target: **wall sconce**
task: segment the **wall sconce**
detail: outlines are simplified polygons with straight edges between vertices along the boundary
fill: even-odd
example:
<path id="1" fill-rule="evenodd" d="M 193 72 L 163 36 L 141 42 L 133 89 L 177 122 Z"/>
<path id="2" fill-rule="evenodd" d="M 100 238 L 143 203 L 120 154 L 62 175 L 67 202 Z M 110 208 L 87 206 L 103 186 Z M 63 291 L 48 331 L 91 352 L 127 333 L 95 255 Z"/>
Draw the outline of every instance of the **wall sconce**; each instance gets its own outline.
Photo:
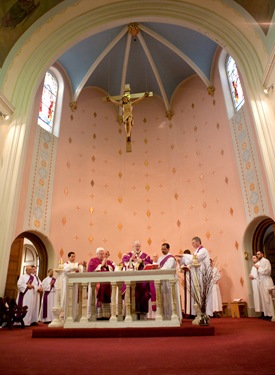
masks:
<path id="1" fill-rule="evenodd" d="M 249 259 L 249 255 L 245 250 L 244 255 L 244 259 L 247 260 Z"/>
<path id="2" fill-rule="evenodd" d="M 8 120 L 9 119 L 9 115 L 7 115 L 0 111 L 0 119 L 4 120 Z"/>
<path id="3" fill-rule="evenodd" d="M 274 89 L 274 85 L 272 84 L 268 87 L 264 87 L 264 93 L 267 94 L 269 93 L 269 91 Z"/>

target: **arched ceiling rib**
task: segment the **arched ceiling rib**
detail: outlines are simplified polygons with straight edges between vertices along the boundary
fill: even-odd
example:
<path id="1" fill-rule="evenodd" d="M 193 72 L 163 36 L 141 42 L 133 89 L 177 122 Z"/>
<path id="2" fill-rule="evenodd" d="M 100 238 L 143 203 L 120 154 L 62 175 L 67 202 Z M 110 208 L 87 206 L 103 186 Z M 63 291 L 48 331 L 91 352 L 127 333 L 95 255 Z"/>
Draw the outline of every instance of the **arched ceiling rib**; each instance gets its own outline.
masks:
<path id="1" fill-rule="evenodd" d="M 152 56 L 141 34 L 139 32 L 138 36 L 146 56 L 148 60 L 153 71 L 155 77 L 158 84 L 159 89 L 165 105 L 167 111 L 170 109 L 169 104 L 164 86 L 163 85 L 161 77 L 155 64 Z"/>

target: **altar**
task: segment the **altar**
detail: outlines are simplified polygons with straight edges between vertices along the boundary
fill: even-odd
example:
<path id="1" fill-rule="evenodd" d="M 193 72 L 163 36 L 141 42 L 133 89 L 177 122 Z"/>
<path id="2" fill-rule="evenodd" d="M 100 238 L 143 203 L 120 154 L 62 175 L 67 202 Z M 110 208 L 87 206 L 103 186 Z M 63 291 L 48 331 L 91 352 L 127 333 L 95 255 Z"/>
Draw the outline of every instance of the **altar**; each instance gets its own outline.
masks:
<path id="1" fill-rule="evenodd" d="M 140 327 L 179 327 L 181 322 L 181 310 L 179 307 L 179 286 L 175 269 L 167 270 L 158 269 L 156 270 L 130 271 L 100 272 L 68 273 L 64 275 L 61 270 L 57 270 L 60 274 L 57 285 L 56 296 L 56 305 L 53 310 L 55 318 L 49 326 L 52 327 L 77 328 L 117 328 Z M 155 319 L 145 320 L 138 320 L 135 308 L 135 287 L 137 283 L 143 281 L 150 282 L 154 282 L 156 293 L 156 314 Z M 109 320 L 97 320 L 96 313 L 96 285 L 99 283 L 110 283 L 112 291 L 111 298 L 111 316 Z M 164 319 L 163 315 L 162 296 L 161 297 L 162 290 L 161 285 L 163 282 L 170 283 L 172 312 L 171 319 Z M 60 298 L 62 286 L 65 285 L 60 279 L 67 278 L 66 283 L 66 302 L 64 308 L 64 318 L 60 319 L 61 306 L 60 305 L 61 298 Z M 126 287 L 124 299 L 122 299 L 121 290 L 123 283 Z M 73 319 L 73 311 L 77 311 L 77 316 Z M 89 306 L 88 303 L 88 289 L 90 291 Z M 74 297 L 77 292 L 77 298 Z M 74 305 L 77 300 L 77 306 Z"/>

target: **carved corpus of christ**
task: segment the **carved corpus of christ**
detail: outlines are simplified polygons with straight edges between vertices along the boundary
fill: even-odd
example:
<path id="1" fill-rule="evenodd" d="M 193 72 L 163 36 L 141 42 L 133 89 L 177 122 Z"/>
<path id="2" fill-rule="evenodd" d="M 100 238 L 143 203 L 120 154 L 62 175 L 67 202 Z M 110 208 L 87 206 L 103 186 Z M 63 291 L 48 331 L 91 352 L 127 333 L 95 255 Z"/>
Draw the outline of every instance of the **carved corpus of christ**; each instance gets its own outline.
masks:
<path id="1" fill-rule="evenodd" d="M 130 94 L 130 85 L 126 83 L 124 90 L 124 94 L 120 96 L 107 97 L 106 100 L 109 101 L 118 106 L 122 108 L 122 117 L 125 128 L 126 136 L 126 152 L 132 152 L 131 141 L 131 131 L 134 124 L 133 111 L 133 106 L 142 100 L 146 97 L 152 96 L 154 94 L 151 92 L 146 92 L 142 93 Z"/>

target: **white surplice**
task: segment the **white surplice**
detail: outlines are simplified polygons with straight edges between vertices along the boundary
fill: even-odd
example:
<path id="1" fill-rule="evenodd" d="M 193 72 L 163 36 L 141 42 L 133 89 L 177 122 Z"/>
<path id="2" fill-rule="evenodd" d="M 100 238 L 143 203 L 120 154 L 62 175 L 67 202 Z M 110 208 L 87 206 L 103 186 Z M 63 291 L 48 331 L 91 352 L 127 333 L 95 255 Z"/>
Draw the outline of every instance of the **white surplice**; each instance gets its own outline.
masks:
<path id="1" fill-rule="evenodd" d="M 250 274 L 253 278 L 252 280 L 251 278 L 252 285 L 252 289 L 254 305 L 255 312 L 262 312 L 261 300 L 260 297 L 258 281 L 258 273 L 257 269 L 253 266 L 252 267 Z"/>
<path id="2" fill-rule="evenodd" d="M 258 263 L 260 267 L 258 269 L 258 280 L 259 290 L 263 311 L 265 316 L 270 316 L 268 317 L 274 316 L 274 307 L 272 297 L 270 293 L 269 292 L 269 288 L 272 288 L 274 285 L 273 281 L 271 277 L 271 264 L 269 260 L 265 258 L 261 258 Z"/>

